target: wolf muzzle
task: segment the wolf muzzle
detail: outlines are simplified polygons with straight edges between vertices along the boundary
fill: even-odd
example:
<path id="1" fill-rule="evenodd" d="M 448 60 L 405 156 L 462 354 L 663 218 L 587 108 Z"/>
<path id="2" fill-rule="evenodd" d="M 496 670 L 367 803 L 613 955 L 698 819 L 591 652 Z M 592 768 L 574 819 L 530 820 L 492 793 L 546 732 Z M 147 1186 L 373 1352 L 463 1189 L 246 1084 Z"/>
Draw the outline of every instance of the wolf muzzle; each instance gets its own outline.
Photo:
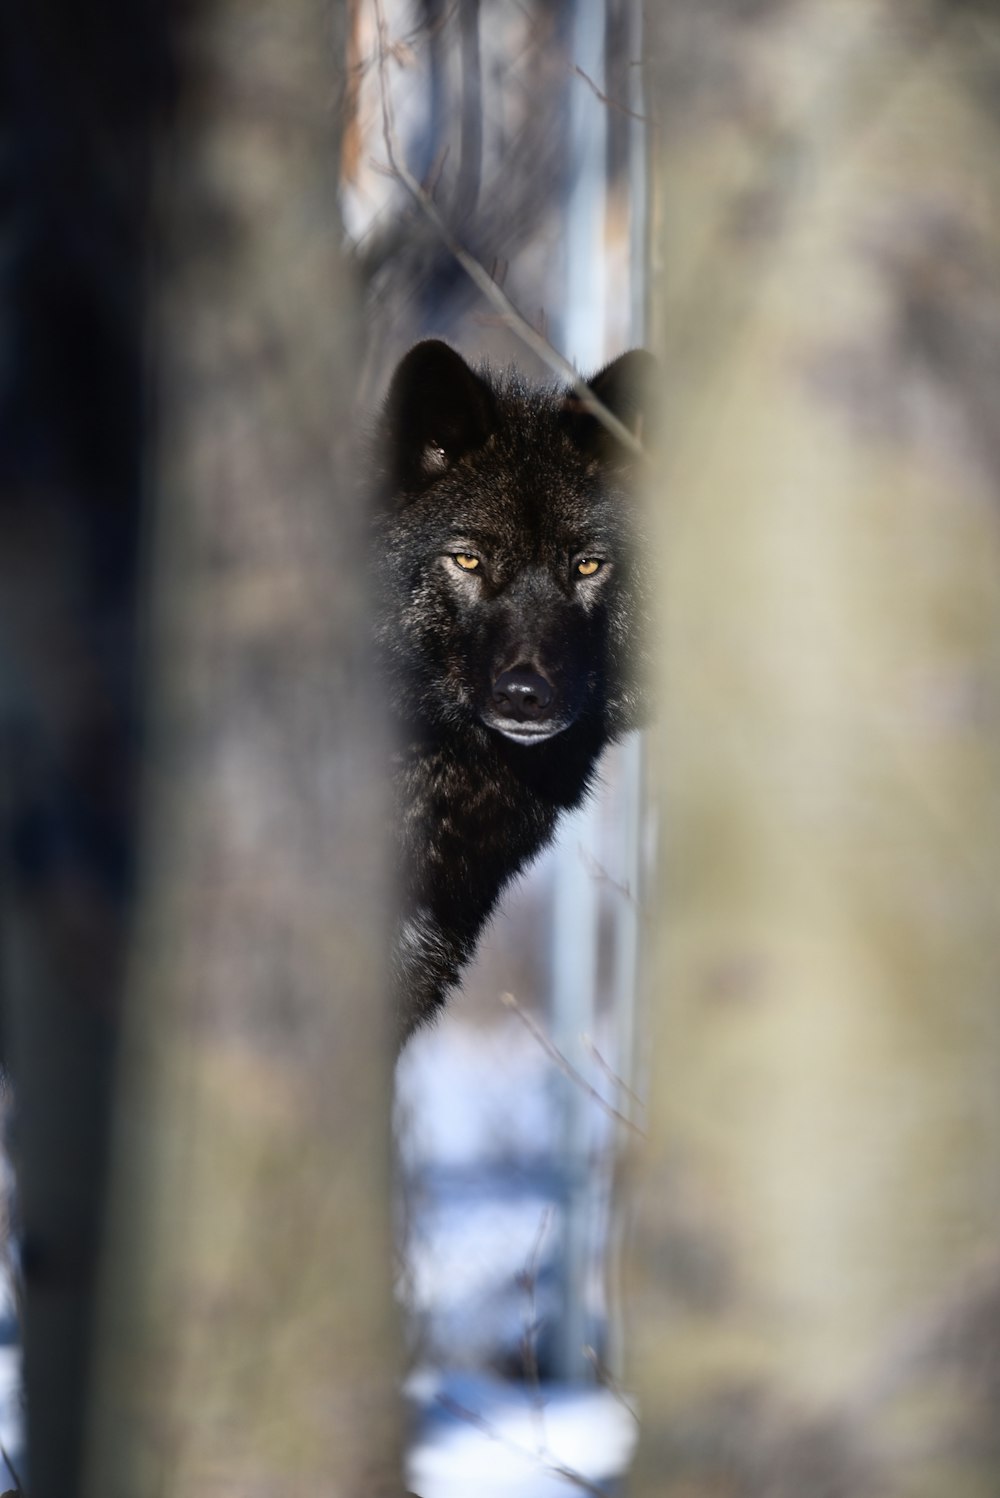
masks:
<path id="1" fill-rule="evenodd" d="M 520 664 L 501 672 L 493 684 L 488 711 L 484 718 L 489 726 L 511 738 L 521 741 L 535 741 L 549 737 L 566 725 L 558 711 L 558 694 L 552 681 L 538 670 L 526 664 Z"/>

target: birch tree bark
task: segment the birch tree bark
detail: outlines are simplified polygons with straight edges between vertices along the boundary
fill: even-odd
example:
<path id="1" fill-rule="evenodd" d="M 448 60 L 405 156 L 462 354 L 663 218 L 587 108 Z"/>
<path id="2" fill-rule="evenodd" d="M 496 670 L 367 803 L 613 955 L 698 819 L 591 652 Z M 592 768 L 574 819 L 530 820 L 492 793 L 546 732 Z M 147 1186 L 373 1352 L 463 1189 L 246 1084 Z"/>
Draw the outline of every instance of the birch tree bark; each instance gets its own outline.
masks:
<path id="1" fill-rule="evenodd" d="M 655 498 L 667 562 L 662 619 L 663 725 L 657 754 L 666 852 L 650 996 L 654 1039 L 652 1138 L 640 1170 L 633 1274 L 634 1356 L 644 1422 L 633 1493 L 721 1498 L 923 1498 L 996 1493 L 1000 1325 L 1000 751 L 1000 117 L 1000 23 L 987 8 L 876 1 L 682 4 L 664 8 L 654 63 L 661 138 L 660 345 L 667 374 L 666 423 Z"/>

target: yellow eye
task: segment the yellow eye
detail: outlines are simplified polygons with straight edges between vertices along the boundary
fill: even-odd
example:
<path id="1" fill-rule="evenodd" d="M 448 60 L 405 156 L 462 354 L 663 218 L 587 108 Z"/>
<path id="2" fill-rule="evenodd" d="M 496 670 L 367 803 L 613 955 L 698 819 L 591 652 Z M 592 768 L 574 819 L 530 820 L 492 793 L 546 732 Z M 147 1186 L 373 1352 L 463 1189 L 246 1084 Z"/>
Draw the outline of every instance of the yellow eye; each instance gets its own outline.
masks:
<path id="1" fill-rule="evenodd" d="M 453 560 L 459 568 L 468 571 L 473 571 L 480 565 L 479 558 L 469 554 L 461 553 L 453 554 Z"/>
<path id="2" fill-rule="evenodd" d="M 592 576 L 600 569 L 602 562 L 596 559 L 583 559 L 576 564 L 576 570 L 578 575 L 586 577 Z"/>

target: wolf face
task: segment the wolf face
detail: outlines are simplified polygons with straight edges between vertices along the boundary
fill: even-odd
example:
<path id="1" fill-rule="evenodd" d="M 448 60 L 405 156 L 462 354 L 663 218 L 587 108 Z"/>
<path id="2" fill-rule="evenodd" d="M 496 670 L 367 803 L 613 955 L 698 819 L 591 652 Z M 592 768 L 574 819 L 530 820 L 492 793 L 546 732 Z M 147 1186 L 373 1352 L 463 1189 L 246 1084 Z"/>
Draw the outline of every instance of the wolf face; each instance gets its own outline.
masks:
<path id="1" fill-rule="evenodd" d="M 396 707 L 436 725 L 476 723 L 523 746 L 537 745 L 586 717 L 599 717 L 614 734 L 638 721 L 639 636 L 645 600 L 629 455 L 575 399 L 557 391 L 533 391 L 513 371 L 497 376 L 475 373 L 447 346 L 434 342 L 417 345 L 401 363 L 390 388 L 381 438 L 385 502 L 376 564 L 383 601 L 378 641 L 389 663 Z M 599 400 L 634 427 L 651 358 L 637 350 L 610 365 L 591 385 Z"/>
<path id="2" fill-rule="evenodd" d="M 447 345 L 428 341 L 406 354 L 392 380 L 376 440 L 377 500 L 373 557 L 378 608 L 375 639 L 397 734 L 396 819 L 400 847 L 401 911 L 395 948 L 402 1035 L 440 1006 L 506 884 L 552 836 L 559 814 L 584 796 L 602 748 L 644 717 L 644 627 L 648 594 L 644 549 L 633 490 L 637 458 L 572 393 L 531 387 L 515 372 L 474 371 Z M 619 358 L 590 383 L 596 397 L 631 433 L 640 429 L 652 357 L 636 350 Z"/>

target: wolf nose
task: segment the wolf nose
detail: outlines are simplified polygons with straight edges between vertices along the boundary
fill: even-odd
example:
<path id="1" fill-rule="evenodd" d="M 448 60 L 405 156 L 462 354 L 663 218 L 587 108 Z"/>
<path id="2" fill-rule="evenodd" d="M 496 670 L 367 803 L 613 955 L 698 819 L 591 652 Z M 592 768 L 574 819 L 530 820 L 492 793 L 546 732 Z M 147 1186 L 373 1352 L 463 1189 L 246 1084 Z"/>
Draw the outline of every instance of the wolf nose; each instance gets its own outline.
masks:
<path id="1" fill-rule="evenodd" d="M 504 717 L 524 721 L 537 720 L 546 717 L 555 697 L 554 687 L 544 676 L 529 668 L 521 666 L 504 671 L 495 681 L 492 693 L 494 703 L 499 714 Z"/>

